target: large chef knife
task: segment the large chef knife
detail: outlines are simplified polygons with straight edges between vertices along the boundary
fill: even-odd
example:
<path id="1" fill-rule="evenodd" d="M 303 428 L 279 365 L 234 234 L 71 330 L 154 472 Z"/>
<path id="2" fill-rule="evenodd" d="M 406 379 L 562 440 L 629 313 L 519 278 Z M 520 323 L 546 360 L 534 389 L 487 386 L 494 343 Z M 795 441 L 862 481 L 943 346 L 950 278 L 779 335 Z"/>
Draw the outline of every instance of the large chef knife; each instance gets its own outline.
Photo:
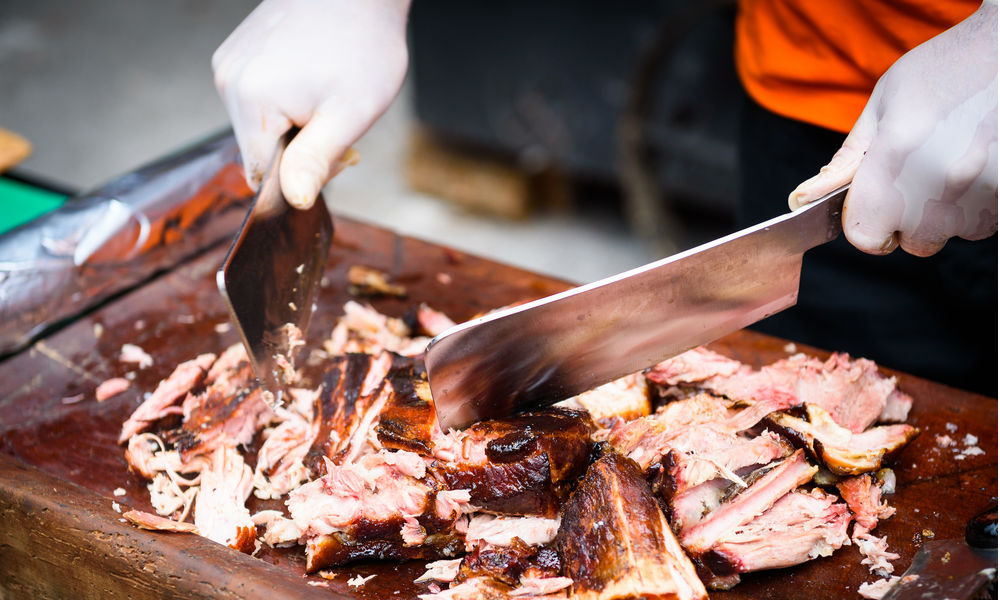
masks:
<path id="1" fill-rule="evenodd" d="M 217 274 L 217 284 L 228 306 L 233 321 L 247 350 L 254 373 L 260 383 L 273 394 L 272 402 L 280 403 L 288 381 L 293 354 L 306 332 L 333 236 L 333 223 L 321 194 L 309 210 L 290 208 L 282 193 L 279 178 L 279 165 L 286 146 L 298 130 L 292 130 L 284 137 L 243 224 Z"/>
<path id="2" fill-rule="evenodd" d="M 428 346 L 425 360 L 431 389 L 442 428 L 462 427 L 481 419 L 499 417 L 553 403 L 650 366 L 689 349 L 714 340 L 796 304 L 803 252 L 836 238 L 841 232 L 841 214 L 847 186 L 803 208 L 654 263 L 552 296 L 490 314 L 456 326 L 436 337 Z"/>
<path id="3" fill-rule="evenodd" d="M 997 599 L 997 508 L 993 507 L 970 520 L 967 525 L 965 538 L 926 542 L 916 554 L 910 567 L 888 591 L 882 600 L 935 600 L 947 598 L 957 600 Z"/>

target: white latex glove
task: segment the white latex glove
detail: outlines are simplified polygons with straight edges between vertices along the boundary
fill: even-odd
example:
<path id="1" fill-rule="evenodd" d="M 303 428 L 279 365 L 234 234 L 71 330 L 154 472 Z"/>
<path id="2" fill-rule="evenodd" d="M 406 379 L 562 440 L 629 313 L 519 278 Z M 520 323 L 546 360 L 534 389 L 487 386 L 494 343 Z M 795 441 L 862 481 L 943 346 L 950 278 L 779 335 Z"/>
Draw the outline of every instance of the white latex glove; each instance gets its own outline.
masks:
<path id="1" fill-rule="evenodd" d="M 880 78 L 864 110 L 839 151 L 818 175 L 800 184 L 788 198 L 792 211 L 853 180 L 842 217 L 846 239 L 859 249 L 872 254 L 888 254 L 898 245 L 916 256 L 928 256 L 938 252 L 949 238 L 956 236 L 970 240 L 984 239 L 997 231 L 997 0 L 987 0 L 974 15 L 904 55 Z"/>
<path id="2" fill-rule="evenodd" d="M 403 84 L 408 58 L 404 35 L 410 0 L 264 0 L 217 49 L 212 58 L 216 86 L 232 121 L 249 185 L 256 190 L 274 155 L 281 135 L 294 125 L 302 128 L 286 149 L 279 170 L 282 191 L 291 206 L 309 208 L 324 185 L 345 166 L 342 156 L 389 106 Z"/>

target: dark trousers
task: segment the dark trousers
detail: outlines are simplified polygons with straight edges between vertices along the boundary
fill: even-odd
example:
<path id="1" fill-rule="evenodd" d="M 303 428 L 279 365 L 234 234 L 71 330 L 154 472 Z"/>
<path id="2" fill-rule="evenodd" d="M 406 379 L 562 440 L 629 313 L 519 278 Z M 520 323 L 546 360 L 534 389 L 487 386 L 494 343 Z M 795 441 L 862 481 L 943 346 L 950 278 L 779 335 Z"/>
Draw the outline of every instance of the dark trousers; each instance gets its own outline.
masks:
<path id="1" fill-rule="evenodd" d="M 996 235 L 979 243 L 952 238 L 941 252 L 929 258 L 917 258 L 898 249 L 888 256 L 870 256 L 854 248 L 843 238 L 810 251 L 805 255 L 798 305 L 758 323 L 756 330 L 826 349 L 849 352 L 852 356 L 869 358 L 880 364 L 935 381 L 996 397 L 998 376 L 997 295 L 998 248 Z M 740 141 L 742 188 L 740 226 L 748 226 L 787 212 L 787 195 L 797 184 L 816 173 L 840 147 L 845 135 L 772 114 L 748 98 L 744 99 Z"/>

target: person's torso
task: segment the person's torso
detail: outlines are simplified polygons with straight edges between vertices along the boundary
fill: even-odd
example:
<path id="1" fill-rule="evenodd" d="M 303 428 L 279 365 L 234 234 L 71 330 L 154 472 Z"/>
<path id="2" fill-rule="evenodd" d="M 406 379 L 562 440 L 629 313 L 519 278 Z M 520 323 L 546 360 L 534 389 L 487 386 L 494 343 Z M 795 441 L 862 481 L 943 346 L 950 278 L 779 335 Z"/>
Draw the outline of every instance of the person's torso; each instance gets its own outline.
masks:
<path id="1" fill-rule="evenodd" d="M 864 107 L 877 80 L 902 54 L 968 17 L 981 3 L 976 0 L 740 0 L 736 28 L 736 64 L 741 81 L 751 97 L 764 107 L 781 115 L 839 131 L 848 132 Z"/>

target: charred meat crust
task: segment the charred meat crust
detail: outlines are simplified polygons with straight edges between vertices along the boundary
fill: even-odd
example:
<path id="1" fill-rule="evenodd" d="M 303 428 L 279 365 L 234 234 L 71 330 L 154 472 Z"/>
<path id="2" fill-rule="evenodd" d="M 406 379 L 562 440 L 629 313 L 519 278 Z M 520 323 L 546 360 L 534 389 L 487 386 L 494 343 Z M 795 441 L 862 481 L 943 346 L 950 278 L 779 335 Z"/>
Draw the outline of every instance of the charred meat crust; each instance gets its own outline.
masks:
<path id="1" fill-rule="evenodd" d="M 485 463 L 471 466 L 440 464 L 430 467 L 430 471 L 442 479 L 449 488 L 470 490 L 471 503 L 484 510 L 506 514 L 547 516 L 554 517 L 559 513 L 560 496 L 552 479 L 552 470 L 549 456 L 544 453 L 538 453 L 521 461 L 504 464 Z"/>
<path id="2" fill-rule="evenodd" d="M 728 558 L 713 550 L 691 558 L 699 577 L 708 589 L 717 590 L 728 590 L 740 583 L 741 579 L 737 569 Z"/>
<path id="3" fill-rule="evenodd" d="M 608 452 L 592 465 L 564 508 L 561 524 L 554 543 L 563 562 L 565 575 L 574 580 L 573 592 L 576 596 L 598 598 L 627 591 L 632 596 L 648 598 L 708 598 L 691 564 L 677 543 L 637 464 L 615 452 Z"/>
<path id="4" fill-rule="evenodd" d="M 475 424 L 467 430 L 468 443 L 482 446 L 486 461 L 435 462 L 428 469 L 450 489 L 470 489 L 472 504 L 486 511 L 517 515 L 557 516 L 560 506 L 588 465 L 592 446 L 590 439 L 594 426 L 589 416 L 585 412 L 559 408 L 554 408 Z"/>
<path id="5" fill-rule="evenodd" d="M 306 571 L 312 573 L 320 569 L 364 559 L 394 560 L 399 561 L 415 559 L 431 560 L 459 555 L 463 552 L 463 539 L 461 535 L 453 532 L 446 532 L 429 535 L 422 545 L 406 546 L 399 535 L 398 525 L 393 533 L 369 539 L 357 539 L 340 532 L 316 537 L 307 543 L 306 552 L 307 556 Z"/>
<path id="6" fill-rule="evenodd" d="M 240 429 L 248 427 L 247 436 L 251 439 L 256 430 L 255 423 L 260 414 L 268 408 L 263 399 L 261 390 L 254 382 L 251 387 L 245 388 L 233 394 L 226 394 L 221 390 L 211 387 L 203 394 L 202 400 L 196 407 L 178 430 L 166 436 L 168 441 L 172 441 L 185 459 L 191 456 L 213 450 L 208 447 L 213 439 L 230 429 Z M 243 444 L 250 439 L 242 439 Z"/>
<path id="7" fill-rule="evenodd" d="M 530 569 L 536 573 L 542 573 L 548 576 L 558 576 L 561 570 L 561 562 L 557 552 L 552 548 L 530 546 L 516 537 L 510 546 L 498 546 L 484 543 L 479 545 L 471 552 L 464 557 L 454 582 L 456 584 L 469 579 L 479 577 L 488 577 L 512 587 L 518 587 L 522 575 Z"/>
<path id="8" fill-rule="evenodd" d="M 388 374 L 387 380 L 391 386 L 392 391 L 380 415 L 376 430 L 379 441 L 385 448 L 411 451 L 424 455 L 429 455 L 433 448 L 432 433 L 436 418 L 434 406 L 422 366 L 417 360 L 394 355 L 393 365 Z"/>
<path id="9" fill-rule="evenodd" d="M 377 390 L 366 397 L 361 396 L 362 388 L 369 371 L 372 367 L 375 357 L 369 354 L 350 353 L 335 357 L 323 376 L 321 389 L 315 405 L 315 418 L 319 424 L 318 432 L 304 462 L 312 473 L 319 475 L 325 472 L 323 457 L 329 458 L 337 462 L 337 455 L 340 450 L 339 442 L 348 439 L 373 398 L 377 396 Z"/>

